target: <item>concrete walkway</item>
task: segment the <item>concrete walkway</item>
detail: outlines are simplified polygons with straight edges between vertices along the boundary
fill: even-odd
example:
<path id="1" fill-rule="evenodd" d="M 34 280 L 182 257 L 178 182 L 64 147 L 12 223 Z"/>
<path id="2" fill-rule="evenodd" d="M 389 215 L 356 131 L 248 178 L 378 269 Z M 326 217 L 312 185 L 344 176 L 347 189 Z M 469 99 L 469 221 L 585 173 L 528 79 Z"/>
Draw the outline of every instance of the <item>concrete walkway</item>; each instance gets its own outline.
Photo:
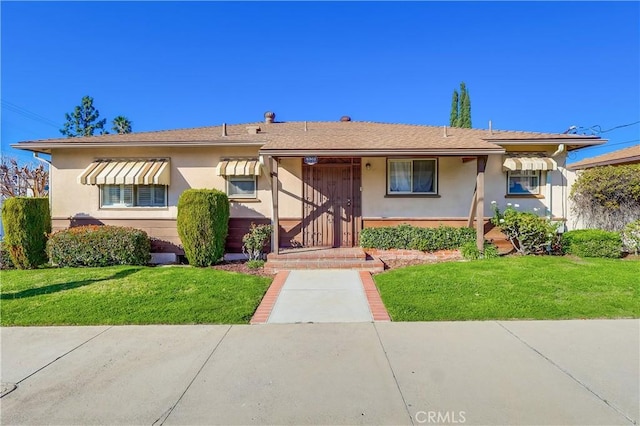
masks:
<path id="1" fill-rule="evenodd" d="M 339 323 L 385 321 L 390 319 L 373 281 L 370 273 L 350 270 L 295 270 L 281 272 L 277 274 L 252 319 L 250 324 L 323 323 Z"/>
<path id="2" fill-rule="evenodd" d="M 297 270 L 290 272 L 275 304 L 267 323 L 342 322 L 369 322 L 373 321 L 358 271 L 344 270 Z"/>
<path id="3" fill-rule="evenodd" d="M 201 326 L 44 327 L 1 328 L 1 381 L 18 387 L 0 399 L 2 424 L 177 424 L 433 424 L 588 425 L 637 424 L 640 419 L 639 404 L 640 320 L 594 320 L 590 321 L 548 321 L 401 323 L 283 324 L 252 326 L 205 325 Z"/>

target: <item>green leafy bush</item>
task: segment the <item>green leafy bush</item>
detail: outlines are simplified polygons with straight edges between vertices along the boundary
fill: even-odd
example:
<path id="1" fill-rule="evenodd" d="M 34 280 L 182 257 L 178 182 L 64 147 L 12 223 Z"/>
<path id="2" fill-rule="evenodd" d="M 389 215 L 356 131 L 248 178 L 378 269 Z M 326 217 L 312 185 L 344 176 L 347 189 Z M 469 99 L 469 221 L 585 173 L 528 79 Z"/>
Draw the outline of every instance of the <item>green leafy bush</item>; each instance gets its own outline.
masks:
<path id="1" fill-rule="evenodd" d="M 572 254 L 581 257 L 618 258 L 621 256 L 622 242 L 619 232 L 591 229 L 586 229 L 584 230 L 575 230 L 564 233 L 562 237 L 562 245 L 564 253 Z"/>
<path id="2" fill-rule="evenodd" d="M 251 269 L 259 269 L 263 267 L 265 263 L 265 261 L 260 259 L 261 260 L 252 259 L 254 260 L 251 260 L 247 261 L 247 267 Z"/>
<path id="3" fill-rule="evenodd" d="M 46 248 L 47 236 L 51 231 L 51 219 L 48 198 L 38 197 L 13 197 L 5 200 L 2 212 L 2 217 L 5 234 L 5 243 L 13 264 L 19 269 L 28 269 L 37 267 L 47 261 Z"/>
<path id="4" fill-rule="evenodd" d="M 455 227 L 443 226 L 436 228 L 427 228 L 417 227 L 407 224 L 403 224 L 393 227 L 365 228 L 360 232 L 360 246 L 367 248 L 375 248 L 384 250 L 391 249 L 404 249 L 426 251 L 432 251 L 452 249 L 456 249 L 460 247 L 465 243 L 469 241 L 475 241 L 476 235 L 474 229 L 463 227 L 459 228 Z"/>
<path id="5" fill-rule="evenodd" d="M 542 217 L 530 212 L 523 212 L 516 210 L 515 206 L 508 204 L 503 213 L 493 201 L 494 216 L 491 220 L 494 225 L 500 228 L 510 241 L 517 252 L 524 255 L 536 253 L 542 253 L 550 250 L 557 236 L 557 229 L 558 225 L 551 222 L 549 217 Z"/>
<path id="6" fill-rule="evenodd" d="M 263 253 L 266 245 L 271 237 L 272 229 L 272 225 L 256 225 L 253 222 L 249 232 L 243 236 L 242 243 L 243 241 L 243 252 L 248 256 L 249 260 L 259 260 L 263 258 Z"/>
<path id="7" fill-rule="evenodd" d="M 471 260 L 486 259 L 498 257 L 499 253 L 497 247 L 494 245 L 485 241 L 483 251 L 478 250 L 476 242 L 469 241 L 460 247 L 460 251 L 464 259 Z"/>
<path id="8" fill-rule="evenodd" d="M 640 254 L 640 219 L 630 223 L 626 225 L 621 235 L 625 247 L 630 253 Z"/>
<path id="9" fill-rule="evenodd" d="M 578 218 L 582 219 L 587 227 L 613 231 L 621 231 L 625 224 L 640 219 L 640 164 L 633 164 L 629 165 L 596 167 L 581 172 L 578 178 L 571 188 L 570 198 L 573 202 L 572 210 Z"/>
<path id="10" fill-rule="evenodd" d="M 145 231 L 126 227 L 89 225 L 66 229 L 53 233 L 47 243 L 47 249 L 51 262 L 61 267 L 78 267 L 82 266 L 95 267 L 118 265 L 146 265 L 150 259 L 150 240 Z"/>
<path id="11" fill-rule="evenodd" d="M 183 192 L 178 200 L 177 228 L 187 259 L 191 265 L 203 267 L 213 265 L 223 257 L 226 239 L 228 234 L 229 210 L 229 201 L 226 194 L 218 190 L 196 189 L 190 189 Z"/>
<path id="12" fill-rule="evenodd" d="M 9 269 L 15 269 L 15 265 L 13 263 L 9 252 L 6 248 L 4 242 L 0 242 L 0 269 L 4 270 Z"/>

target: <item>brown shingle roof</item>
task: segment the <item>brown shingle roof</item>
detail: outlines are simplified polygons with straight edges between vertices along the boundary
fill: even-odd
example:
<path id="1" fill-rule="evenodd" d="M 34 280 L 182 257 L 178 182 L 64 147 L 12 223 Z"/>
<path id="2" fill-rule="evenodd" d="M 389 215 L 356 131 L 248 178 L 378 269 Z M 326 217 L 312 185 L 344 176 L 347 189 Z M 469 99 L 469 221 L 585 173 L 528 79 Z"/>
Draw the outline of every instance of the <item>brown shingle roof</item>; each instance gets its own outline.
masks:
<path id="1" fill-rule="evenodd" d="M 625 164 L 640 163 L 640 144 L 634 146 L 615 151 L 605 154 L 590 158 L 584 159 L 575 163 L 567 165 L 570 170 L 574 170 L 591 168 L 599 166 L 612 165 L 620 165 Z"/>
<path id="2" fill-rule="evenodd" d="M 115 134 L 77 138 L 63 138 L 23 142 L 13 145 L 15 148 L 46 152 L 53 148 L 127 145 L 131 146 L 162 145 L 180 146 L 209 145 L 250 145 L 261 146 L 263 152 L 268 153 L 343 151 L 354 152 L 360 151 L 385 152 L 426 151 L 441 152 L 503 152 L 499 145 L 513 142 L 522 143 L 532 143 L 551 140 L 565 141 L 569 144 L 588 145 L 602 143 L 600 138 L 589 136 L 509 131 L 451 128 L 444 129 L 444 127 L 352 121 L 348 122 L 316 122 L 250 123 L 226 126 L 227 136 L 223 136 L 223 126 L 217 126 L 125 134 Z M 260 132 L 252 134 L 246 129 L 252 126 L 260 126 Z"/>

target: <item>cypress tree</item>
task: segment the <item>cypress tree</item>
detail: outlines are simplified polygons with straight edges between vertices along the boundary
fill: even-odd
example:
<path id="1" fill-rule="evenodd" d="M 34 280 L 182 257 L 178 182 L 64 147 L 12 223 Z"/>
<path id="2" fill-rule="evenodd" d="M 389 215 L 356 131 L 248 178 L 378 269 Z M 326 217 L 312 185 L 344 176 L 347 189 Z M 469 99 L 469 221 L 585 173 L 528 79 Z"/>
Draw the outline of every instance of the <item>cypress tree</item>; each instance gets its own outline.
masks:
<path id="1" fill-rule="evenodd" d="M 470 98 L 468 93 L 464 82 L 461 82 L 460 87 L 460 111 L 459 116 L 458 127 L 467 128 L 472 128 L 471 117 L 471 113 Z"/>
<path id="2" fill-rule="evenodd" d="M 457 90 L 454 89 L 452 100 L 450 116 L 450 127 L 456 127 L 458 126 L 459 114 L 458 109 L 459 111 L 459 96 Z"/>

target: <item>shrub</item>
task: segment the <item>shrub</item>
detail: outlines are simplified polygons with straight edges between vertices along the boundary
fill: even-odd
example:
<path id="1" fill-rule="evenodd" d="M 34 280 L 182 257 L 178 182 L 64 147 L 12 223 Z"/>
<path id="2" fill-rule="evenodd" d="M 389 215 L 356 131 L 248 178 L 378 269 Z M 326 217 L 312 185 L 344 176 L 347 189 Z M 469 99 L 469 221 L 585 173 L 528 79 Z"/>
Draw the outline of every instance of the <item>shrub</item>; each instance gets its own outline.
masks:
<path id="1" fill-rule="evenodd" d="M 0 242 L 0 269 L 4 270 L 9 269 L 15 269 L 15 265 L 13 263 L 9 252 L 6 248 L 4 242 Z"/>
<path id="2" fill-rule="evenodd" d="M 633 164 L 629 165 L 597 167 L 586 170 L 581 173 L 571 189 L 570 198 L 573 203 L 572 210 L 578 218 L 582 219 L 587 227 L 613 231 L 621 231 L 625 224 L 640 219 L 640 164 Z"/>
<path id="3" fill-rule="evenodd" d="M 203 267 L 213 265 L 223 257 L 226 238 L 228 234 L 229 208 L 229 201 L 226 194 L 218 190 L 196 189 L 189 189 L 182 193 L 178 202 L 177 225 L 178 233 L 182 242 L 186 257 L 191 265 Z"/>
<path id="4" fill-rule="evenodd" d="M 247 264 L 248 268 L 253 269 L 259 269 L 263 267 L 265 263 L 265 261 L 263 260 L 254 260 L 256 259 L 247 261 Z"/>
<path id="5" fill-rule="evenodd" d="M 564 233 L 562 237 L 562 245 L 564 253 L 572 254 L 581 257 L 591 257 L 618 258 L 621 256 L 622 242 L 620 234 L 616 232 L 592 229 L 575 230 Z"/>
<path id="6" fill-rule="evenodd" d="M 51 219 L 48 198 L 24 197 L 13 197 L 5 200 L 2 212 L 2 217 L 5 234 L 5 243 L 13 264 L 20 269 L 35 268 L 47 261 L 46 250 L 47 235 L 51 232 Z"/>
<path id="7" fill-rule="evenodd" d="M 625 247 L 630 253 L 640 254 L 640 219 L 630 223 L 626 225 L 621 235 Z"/>
<path id="8" fill-rule="evenodd" d="M 471 260 L 486 259 L 498 257 L 499 253 L 497 247 L 494 245 L 485 241 L 484 244 L 483 252 L 480 252 L 477 247 L 477 243 L 474 241 L 469 241 L 460 247 L 460 251 L 464 259 Z"/>
<path id="9" fill-rule="evenodd" d="M 82 266 L 95 267 L 118 265 L 146 265 L 150 259 L 150 240 L 147 234 L 141 230 L 127 227 L 88 225 L 61 230 L 52 234 L 47 244 L 47 249 L 51 262 L 62 267 L 78 267 Z"/>
<path id="10" fill-rule="evenodd" d="M 521 212 L 517 210 L 509 204 L 502 213 L 494 202 L 492 202 L 494 211 L 494 215 L 491 220 L 494 225 L 500 228 L 503 233 L 505 233 L 515 250 L 519 253 L 525 255 L 535 253 L 542 253 L 546 251 L 550 251 L 557 234 L 557 224 L 552 223 L 549 217 L 544 218 L 529 212 Z"/>
<path id="11" fill-rule="evenodd" d="M 460 228 L 445 226 L 441 226 L 437 228 L 425 228 L 417 227 L 406 224 L 404 224 L 393 227 L 365 228 L 360 232 L 360 246 L 367 248 L 375 248 L 384 250 L 391 249 L 405 249 L 425 251 L 433 251 L 459 248 L 465 243 L 469 241 L 475 241 L 476 235 L 474 230 L 470 228 Z"/>
<path id="12" fill-rule="evenodd" d="M 247 254 L 249 260 L 258 260 L 263 258 L 263 251 L 271 236 L 272 229 L 272 225 L 255 225 L 253 222 L 249 232 L 243 236 L 242 243 L 243 241 L 243 253 Z"/>

